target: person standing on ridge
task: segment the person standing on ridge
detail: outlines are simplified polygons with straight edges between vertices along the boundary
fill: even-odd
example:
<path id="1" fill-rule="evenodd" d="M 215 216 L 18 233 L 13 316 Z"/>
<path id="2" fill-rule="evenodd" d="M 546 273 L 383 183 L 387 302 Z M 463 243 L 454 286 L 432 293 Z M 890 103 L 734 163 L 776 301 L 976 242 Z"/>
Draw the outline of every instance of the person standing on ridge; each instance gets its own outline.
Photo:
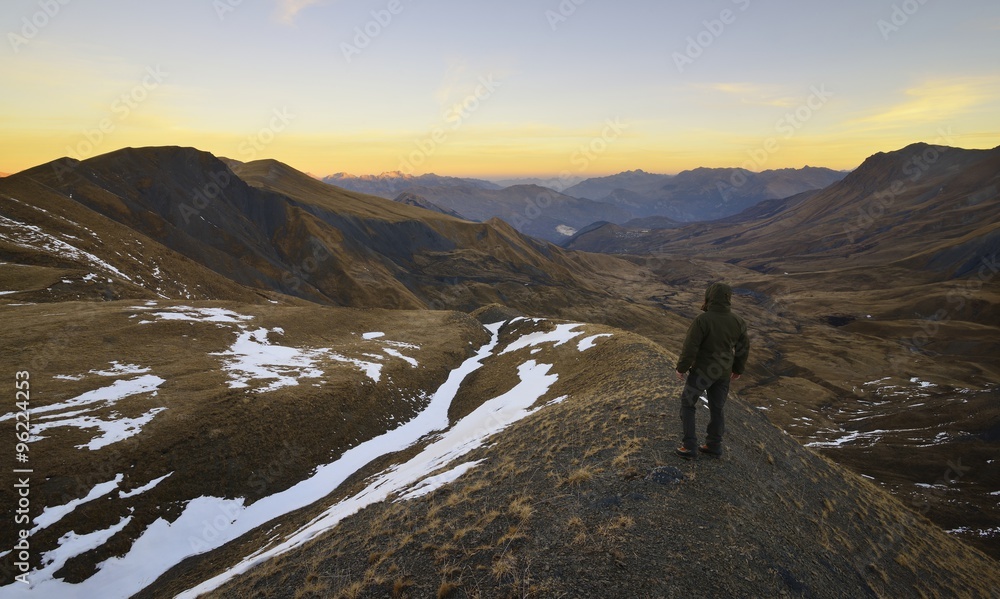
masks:
<path id="1" fill-rule="evenodd" d="M 682 445 L 675 452 L 686 460 L 696 458 L 698 451 L 714 457 L 722 456 L 722 442 L 725 426 L 723 409 L 728 395 L 731 380 L 738 380 L 744 371 L 749 351 L 749 342 L 745 320 L 731 311 L 732 288 L 724 283 L 713 283 L 706 291 L 703 312 L 694 319 L 688 331 L 676 368 L 678 379 L 686 382 L 681 397 L 680 415 L 683 429 Z M 705 445 L 698 446 L 696 432 L 696 406 L 702 392 L 707 392 L 710 414 Z"/>

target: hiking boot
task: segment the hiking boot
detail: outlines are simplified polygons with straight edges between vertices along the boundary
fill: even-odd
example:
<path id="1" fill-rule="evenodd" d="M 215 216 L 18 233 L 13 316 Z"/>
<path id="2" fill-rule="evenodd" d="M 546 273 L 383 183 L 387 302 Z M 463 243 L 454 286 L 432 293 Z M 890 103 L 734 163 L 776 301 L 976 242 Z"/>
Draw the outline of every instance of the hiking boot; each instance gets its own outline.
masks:
<path id="1" fill-rule="evenodd" d="M 723 455 L 721 449 L 712 449 L 707 445 L 703 445 L 698 447 L 698 452 L 705 454 L 710 457 L 719 458 Z"/>
<path id="2" fill-rule="evenodd" d="M 694 449 L 689 449 L 682 446 L 676 447 L 675 453 L 679 456 L 685 459 L 697 459 L 697 454 Z"/>

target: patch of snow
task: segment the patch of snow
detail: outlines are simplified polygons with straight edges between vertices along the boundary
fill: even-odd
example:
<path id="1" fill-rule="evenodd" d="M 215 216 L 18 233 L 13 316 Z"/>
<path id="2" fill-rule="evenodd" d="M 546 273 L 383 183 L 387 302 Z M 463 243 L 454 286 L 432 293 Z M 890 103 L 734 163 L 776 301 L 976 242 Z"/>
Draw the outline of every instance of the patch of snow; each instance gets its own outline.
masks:
<path id="1" fill-rule="evenodd" d="M 52 378 L 56 380 L 78 381 L 83 379 L 85 375 L 54 375 Z"/>
<path id="2" fill-rule="evenodd" d="M 51 428 L 72 427 L 83 429 L 98 429 L 101 433 L 86 444 L 75 446 L 80 449 L 85 448 L 96 450 L 134 436 L 159 413 L 167 409 L 161 407 L 153 409 L 138 417 L 119 417 L 106 420 L 98 417 L 89 415 L 66 419 L 51 420 L 41 423 L 36 423 L 34 433 L 30 441 L 34 442 L 46 438 L 39 434 Z"/>
<path id="3" fill-rule="evenodd" d="M 161 482 L 173 474 L 173 471 L 167 474 L 151 481 L 145 485 L 127 492 L 123 491 L 119 491 L 119 498 L 126 499 L 143 493 L 154 488 Z"/>
<path id="4" fill-rule="evenodd" d="M 596 340 L 603 337 L 611 337 L 613 334 L 597 334 L 586 338 L 582 340 L 578 344 L 578 351 L 582 352 L 588 350 L 596 345 Z"/>
<path id="5" fill-rule="evenodd" d="M 950 534 L 970 534 L 986 538 L 991 538 L 1000 534 L 1000 527 L 985 529 L 974 529 L 967 527 L 962 527 L 945 531 Z"/>
<path id="6" fill-rule="evenodd" d="M 166 309 L 170 311 L 156 312 L 149 314 L 162 320 L 173 321 L 185 321 L 219 323 L 238 323 L 254 319 L 253 316 L 244 315 L 228 310 L 220 308 L 195 308 L 187 306 L 177 306 Z"/>
<path id="7" fill-rule="evenodd" d="M 0 291 L 0 296 L 5 295 L 9 295 L 17 293 L 21 292 L 20 291 L 14 290 L 12 291 Z"/>
<path id="8" fill-rule="evenodd" d="M 554 330 L 547 332 L 536 332 L 525 335 L 513 342 L 500 352 L 501 355 L 506 354 L 528 347 L 534 347 L 544 343 L 553 343 L 554 348 L 567 343 L 584 332 L 574 330 L 584 325 L 576 323 L 557 325 Z"/>
<path id="9" fill-rule="evenodd" d="M 94 486 L 91 490 L 85 497 L 72 500 L 65 504 L 59 506 L 47 507 L 43 509 L 42 513 L 33 520 L 36 526 L 30 531 L 31 535 L 54 524 L 67 515 L 71 513 L 80 505 L 87 503 L 110 493 L 117 488 L 120 483 L 124 478 L 122 474 L 118 474 L 113 480 L 103 483 Z"/>
<path id="10" fill-rule="evenodd" d="M 404 355 L 398 351 L 393 349 L 386 348 L 382 351 L 391 356 L 396 357 L 405 361 L 415 368 L 419 366 L 418 360 Z"/>
<path id="11" fill-rule="evenodd" d="M 131 396 L 153 392 L 166 381 L 159 377 L 152 375 L 146 375 L 133 379 L 115 381 L 112 385 L 87 392 L 79 396 L 61 403 L 37 407 L 32 407 L 32 414 L 36 415 L 83 407 L 98 403 L 102 403 L 109 406 L 123 399 Z M 0 417 L 0 422 L 14 418 L 15 413 L 8 413 Z"/>
<path id="12" fill-rule="evenodd" d="M 404 342 L 386 340 L 381 343 L 395 347 L 403 349 L 408 349 L 419 350 L 421 346 L 413 344 Z"/>
<path id="13" fill-rule="evenodd" d="M 363 339 L 368 340 L 372 340 L 381 338 L 385 336 L 385 333 L 381 332 L 369 332 L 362 335 Z"/>
<path id="14" fill-rule="evenodd" d="M 47 583 L 56 582 L 58 586 L 66 585 L 62 581 L 55 581 L 54 576 L 69 560 L 103 545 L 127 526 L 132 521 L 132 516 L 127 516 L 110 528 L 82 535 L 70 532 L 60 537 L 58 546 L 55 550 L 42 554 L 41 561 L 43 566 L 40 570 L 31 572 L 30 585 L 13 585 L 5 588 L 5 597 L 36 597 L 41 596 L 80 597 L 70 589 L 71 585 L 64 586 L 61 593 L 48 595 L 37 590 Z M 106 597 L 107 589 L 114 588 L 114 580 L 109 580 L 104 583 L 105 589 L 100 593 L 93 594 L 94 597 Z"/>
<path id="15" fill-rule="evenodd" d="M 381 371 L 384 365 L 365 361 L 358 359 L 345 357 L 339 354 L 330 354 L 330 358 L 336 361 L 353 364 L 363 370 L 368 377 L 377 383 L 381 380 Z"/>
<path id="16" fill-rule="evenodd" d="M 316 367 L 316 363 L 328 350 L 314 350 L 289 347 L 270 344 L 267 338 L 269 330 L 263 327 L 253 331 L 247 330 L 241 331 L 233 345 L 226 351 L 213 354 L 223 357 L 223 369 L 228 371 L 230 379 L 229 388 L 249 388 L 251 380 L 274 380 L 262 391 L 271 391 L 285 387 L 299 385 L 299 378 L 320 378 L 324 372 Z"/>
<path id="17" fill-rule="evenodd" d="M 115 381 L 112 385 L 91 391 L 61 403 L 33 408 L 36 421 L 29 442 L 33 443 L 46 438 L 40 434 L 49 429 L 65 427 L 73 427 L 83 429 L 97 429 L 101 432 L 88 443 L 76 447 L 96 450 L 138 434 L 145 425 L 166 408 L 155 408 L 136 418 L 122 417 L 118 412 L 113 412 L 105 419 L 87 413 L 115 405 L 120 400 L 136 395 L 155 393 L 157 388 L 166 381 L 153 375 L 145 375 L 135 379 Z M 14 417 L 14 412 L 0 417 L 0 422 Z"/>
<path id="18" fill-rule="evenodd" d="M 925 381 L 921 381 L 918 377 L 914 377 L 910 379 L 911 383 L 919 384 L 921 388 L 935 387 L 937 385 Z"/>
<path id="19" fill-rule="evenodd" d="M 0 215 L 0 224 L 15 231 L 12 237 L 0 230 L 0 239 L 4 239 L 17 246 L 31 249 L 40 250 L 64 257 L 89 262 L 91 265 L 112 273 L 131 282 L 131 278 L 93 254 L 80 249 L 50 234 L 43 231 L 40 227 L 13 220 Z"/>
<path id="20" fill-rule="evenodd" d="M 439 488 L 456 480 L 468 471 L 483 461 L 481 459 L 476 461 L 464 463 L 452 469 L 437 475 L 428 477 L 423 480 L 411 490 L 400 497 L 400 500 L 411 500 L 426 495 Z"/>
<path id="21" fill-rule="evenodd" d="M 107 370 L 91 370 L 89 374 L 95 374 L 99 376 L 110 377 L 114 377 L 132 374 L 142 374 L 150 372 L 151 368 L 130 364 L 122 364 L 117 361 L 111 361 L 111 368 Z"/>

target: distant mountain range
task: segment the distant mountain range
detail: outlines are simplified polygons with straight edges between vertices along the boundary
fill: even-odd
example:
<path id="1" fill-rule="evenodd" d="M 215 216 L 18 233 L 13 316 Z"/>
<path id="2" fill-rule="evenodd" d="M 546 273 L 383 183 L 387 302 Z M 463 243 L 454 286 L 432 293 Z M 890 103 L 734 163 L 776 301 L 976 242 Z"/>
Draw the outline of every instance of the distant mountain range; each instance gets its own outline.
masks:
<path id="1" fill-rule="evenodd" d="M 531 185 L 520 185 L 499 189 L 489 189 L 467 185 L 463 186 L 411 186 L 406 193 L 418 197 L 432 204 L 474 220 L 484 222 L 492 218 L 500 218 L 522 233 L 551 242 L 560 243 L 580 229 L 596 221 L 625 222 L 631 218 L 631 213 L 619 207 L 600 202 L 572 197 L 547 188 Z"/>
<path id="2" fill-rule="evenodd" d="M 338 173 L 322 178 L 323 182 L 348 190 L 373 195 L 387 199 L 392 199 L 404 192 L 409 191 L 415 187 L 466 187 L 497 190 L 503 187 L 485 180 L 444 176 L 429 174 L 415 176 L 396 171 L 373 175 L 356 176 L 345 173 Z"/>
<path id="3" fill-rule="evenodd" d="M 507 187 L 523 185 L 533 185 L 547 188 L 563 193 L 566 189 L 579 183 L 585 179 L 585 177 L 575 176 L 568 176 L 566 177 L 556 177 L 542 178 L 536 177 L 501 179 L 493 182 L 502 187 Z"/>
<path id="4" fill-rule="evenodd" d="M 672 176 L 630 171 L 607 177 L 588 179 L 568 187 L 569 180 L 556 178 L 500 181 L 498 185 L 487 181 L 432 175 L 413 176 L 395 173 L 358 177 L 341 173 L 324 178 L 324 182 L 346 189 L 396 200 L 403 194 L 411 201 L 423 201 L 474 220 L 483 221 L 496 217 L 503 219 L 523 233 L 560 244 L 580 230 L 600 221 L 621 224 L 633 219 L 657 216 L 680 222 L 718 219 L 736 214 L 762 201 L 785 198 L 805 191 L 823 188 L 843 178 L 845 173 L 819 168 L 806 167 L 802 169 L 783 169 L 755 173 L 741 169 L 697 169 Z"/>
<path id="5" fill-rule="evenodd" d="M 842 179 L 846 173 L 823 168 L 807 167 L 800 169 L 769 170 L 757 173 L 743 169 L 729 168 L 700 168 L 682 172 L 674 176 L 653 174 L 642 171 L 631 171 L 608 177 L 587 180 L 566 190 L 566 194 L 617 205 L 632 212 L 636 217 L 665 216 L 678 221 L 703 221 L 719 219 L 736 214 L 762 201 L 789 197 L 805 191 L 824 188 Z"/>
<path id="6" fill-rule="evenodd" d="M 807 260 L 811 269 L 822 263 L 832 267 L 902 261 L 947 277 L 965 276 L 977 268 L 982 257 L 1000 252 L 1000 204 L 996 203 L 1000 168 L 1000 150 L 969 150 L 919 143 L 894 152 L 875 154 L 849 175 L 826 188 L 753 205 L 741 213 L 716 221 L 677 227 L 644 227 L 640 225 L 592 227 L 564 244 L 569 248 L 616 253 L 647 253 L 653 248 L 708 254 L 723 252 L 728 259 L 746 257 L 745 264 L 760 268 L 789 259 Z M 813 173 L 821 180 L 825 173 Z"/>

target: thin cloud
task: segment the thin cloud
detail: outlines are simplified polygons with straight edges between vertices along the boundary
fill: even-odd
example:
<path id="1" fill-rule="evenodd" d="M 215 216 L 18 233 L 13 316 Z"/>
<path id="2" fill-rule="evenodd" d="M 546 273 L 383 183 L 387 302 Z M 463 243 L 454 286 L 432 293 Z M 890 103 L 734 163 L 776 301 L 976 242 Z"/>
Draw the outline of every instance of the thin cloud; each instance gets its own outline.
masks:
<path id="1" fill-rule="evenodd" d="M 944 79 L 928 81 L 903 91 L 906 99 L 868 116 L 856 120 L 851 124 L 862 125 L 877 128 L 888 128 L 925 122 L 934 123 L 957 117 L 973 107 L 984 103 L 997 101 L 1000 90 L 1000 78 L 992 77 Z"/>
<path id="2" fill-rule="evenodd" d="M 742 104 L 762 106 L 791 107 L 802 101 L 789 94 L 788 90 L 779 86 L 767 85 L 745 82 L 722 82 L 697 86 L 701 88 L 723 93 L 728 96 L 737 96 Z"/>
<path id="3" fill-rule="evenodd" d="M 279 22 L 289 25 L 293 24 L 298 14 L 305 9 L 311 6 L 322 4 L 326 0 L 277 0 L 277 13 L 276 17 Z"/>

